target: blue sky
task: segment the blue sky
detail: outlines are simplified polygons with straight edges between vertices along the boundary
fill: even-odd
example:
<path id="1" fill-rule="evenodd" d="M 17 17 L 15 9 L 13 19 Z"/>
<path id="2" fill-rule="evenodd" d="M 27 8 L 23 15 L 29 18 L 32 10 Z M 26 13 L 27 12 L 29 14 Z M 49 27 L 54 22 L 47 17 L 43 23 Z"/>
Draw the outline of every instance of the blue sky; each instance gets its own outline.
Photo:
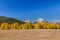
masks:
<path id="1" fill-rule="evenodd" d="M 29 20 L 34 21 L 39 18 L 43 18 L 47 21 L 51 21 L 56 19 L 59 20 L 60 20 L 60 0 L 0 0 L 0 16 L 4 16 L 16 18 L 16 19 L 23 20 L 23 21 L 28 19 Z"/>

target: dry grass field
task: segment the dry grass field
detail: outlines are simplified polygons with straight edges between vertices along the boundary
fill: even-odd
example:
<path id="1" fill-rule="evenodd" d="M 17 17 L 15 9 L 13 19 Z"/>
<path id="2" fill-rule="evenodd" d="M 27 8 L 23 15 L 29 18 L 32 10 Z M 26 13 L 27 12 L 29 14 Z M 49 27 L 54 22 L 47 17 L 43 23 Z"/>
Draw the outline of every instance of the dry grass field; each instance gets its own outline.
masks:
<path id="1" fill-rule="evenodd" d="M 35 29 L 37 30 L 33 29 L 34 30 L 30 29 L 32 30 L 0 30 L 0 40 L 60 40 L 60 30 L 58 29 Z"/>

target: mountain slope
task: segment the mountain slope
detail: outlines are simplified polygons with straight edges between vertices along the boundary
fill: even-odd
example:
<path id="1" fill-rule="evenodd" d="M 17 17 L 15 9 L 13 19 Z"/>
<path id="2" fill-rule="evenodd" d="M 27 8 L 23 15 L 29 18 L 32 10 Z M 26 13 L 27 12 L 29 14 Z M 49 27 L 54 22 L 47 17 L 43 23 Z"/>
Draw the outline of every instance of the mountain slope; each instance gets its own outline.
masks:
<path id="1" fill-rule="evenodd" d="M 24 24 L 25 22 L 12 18 L 9 18 L 4 16 L 0 16 L 0 23 L 5 22 L 6 22 L 10 24 L 16 22 L 20 24 Z"/>
<path id="2" fill-rule="evenodd" d="M 9 18 L 8 17 L 0 16 L 0 23 L 5 20 Z"/>

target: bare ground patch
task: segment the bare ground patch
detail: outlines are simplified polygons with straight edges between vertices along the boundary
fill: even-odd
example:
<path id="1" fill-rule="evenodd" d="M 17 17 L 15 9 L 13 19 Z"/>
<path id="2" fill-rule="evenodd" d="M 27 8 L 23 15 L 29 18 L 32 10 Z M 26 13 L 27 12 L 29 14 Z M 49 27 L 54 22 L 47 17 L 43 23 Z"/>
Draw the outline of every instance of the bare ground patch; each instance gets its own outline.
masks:
<path id="1" fill-rule="evenodd" d="M 38 29 L 34 30 L 35 29 L 31 30 L 0 30 L 0 40 L 60 40 L 60 30 L 58 29 Z"/>

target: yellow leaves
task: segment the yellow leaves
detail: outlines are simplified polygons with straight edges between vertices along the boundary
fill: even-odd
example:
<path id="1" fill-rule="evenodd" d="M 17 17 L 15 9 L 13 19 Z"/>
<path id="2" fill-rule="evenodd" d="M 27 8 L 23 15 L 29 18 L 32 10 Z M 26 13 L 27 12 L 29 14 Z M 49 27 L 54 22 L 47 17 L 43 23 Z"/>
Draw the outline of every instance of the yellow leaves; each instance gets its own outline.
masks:
<path id="1" fill-rule="evenodd" d="M 40 22 L 40 23 L 43 27 L 45 30 L 47 27 L 48 23 L 46 22 Z"/>
<path id="2" fill-rule="evenodd" d="M 30 22 L 26 22 L 25 24 L 20 25 L 20 29 L 33 29 L 34 27 Z"/>
<path id="3" fill-rule="evenodd" d="M 23 24 L 19 26 L 19 29 L 24 29 L 24 24 Z"/>
<path id="4" fill-rule="evenodd" d="M 30 22 L 26 22 L 24 25 L 24 29 L 32 29 L 31 23 Z"/>
<path id="5" fill-rule="evenodd" d="M 59 29 L 60 28 L 58 24 L 54 23 L 51 23 L 50 26 L 52 29 Z"/>
<path id="6" fill-rule="evenodd" d="M 2 29 L 7 29 L 5 30 L 10 29 L 10 24 L 6 23 L 2 23 L 0 27 Z"/>
<path id="7" fill-rule="evenodd" d="M 39 29 L 40 28 L 40 24 L 38 23 L 34 25 L 34 29 Z"/>
<path id="8" fill-rule="evenodd" d="M 12 23 L 11 26 L 12 29 L 18 29 L 19 28 L 19 24 L 17 23 Z"/>
<path id="9" fill-rule="evenodd" d="M 52 23 L 43 22 L 39 22 L 34 24 L 35 23 L 26 22 L 25 24 L 21 24 L 20 26 L 20 24 L 16 22 L 11 24 L 4 22 L 6 23 L 1 23 L 0 25 L 0 29 L 10 30 L 8 29 L 18 30 L 23 29 L 21 30 L 28 29 L 60 29 L 60 24 Z"/>

